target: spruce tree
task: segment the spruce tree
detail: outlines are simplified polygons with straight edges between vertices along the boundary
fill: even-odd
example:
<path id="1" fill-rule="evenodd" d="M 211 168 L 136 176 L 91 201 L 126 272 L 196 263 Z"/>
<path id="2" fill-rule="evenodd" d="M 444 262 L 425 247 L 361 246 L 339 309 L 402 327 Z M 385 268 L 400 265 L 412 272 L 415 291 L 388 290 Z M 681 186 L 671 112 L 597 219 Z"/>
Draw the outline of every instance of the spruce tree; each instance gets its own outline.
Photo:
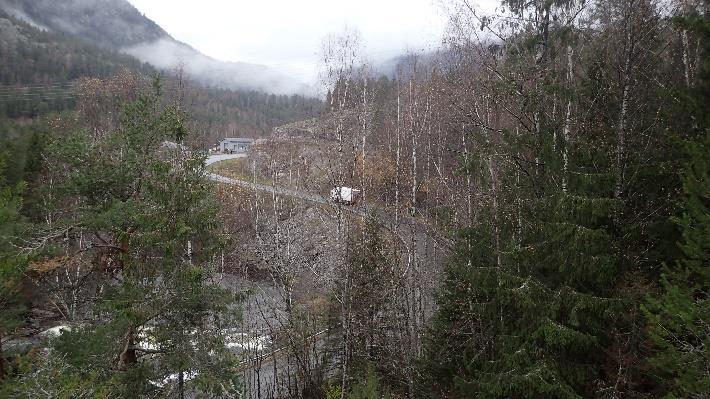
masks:
<path id="1" fill-rule="evenodd" d="M 664 266 L 660 282 L 661 290 L 658 294 L 649 297 L 644 310 L 649 319 L 649 328 L 655 353 L 650 360 L 662 393 L 667 397 L 704 397 L 710 390 L 710 331 L 708 327 L 710 320 L 710 114 L 707 109 L 710 98 L 710 23 L 706 15 L 695 15 L 679 19 L 678 23 L 697 34 L 704 46 L 702 54 L 702 67 L 695 85 L 677 96 L 682 100 L 683 110 L 691 115 L 695 128 L 686 133 L 685 154 L 686 161 L 682 172 L 683 196 L 680 202 L 679 216 L 673 218 L 683 235 L 679 243 L 682 254 L 681 258 Z"/>
<path id="2" fill-rule="evenodd" d="M 620 202 L 610 197 L 606 183 L 609 174 L 594 172 L 590 165 L 593 161 L 598 165 L 603 156 L 578 141 L 571 168 L 575 178 L 570 180 L 566 192 L 553 183 L 561 180 L 561 169 L 554 170 L 555 158 L 553 154 L 544 159 L 547 165 L 544 195 L 527 200 L 523 214 L 524 224 L 522 237 L 516 237 L 511 226 L 499 225 L 503 246 L 496 250 L 494 232 L 487 226 L 479 226 L 466 233 L 461 252 L 449 267 L 440 300 L 440 309 L 433 325 L 434 337 L 430 351 L 431 372 L 443 381 L 449 380 L 450 389 L 462 396 L 489 398 L 522 397 L 576 398 L 590 396 L 594 391 L 593 381 L 599 378 L 603 344 L 620 302 L 613 298 L 612 289 L 620 270 L 612 233 L 612 214 Z"/>
<path id="3" fill-rule="evenodd" d="M 186 390 L 222 395 L 234 394 L 237 389 L 233 358 L 224 346 L 224 328 L 232 327 L 238 310 L 235 295 L 221 288 L 213 279 L 215 256 L 221 245 L 215 204 L 212 199 L 211 186 L 205 178 L 204 156 L 177 146 L 164 146 L 166 140 L 182 142 L 187 132 L 182 122 L 186 119 L 175 106 L 161 106 L 160 86 L 157 80 L 154 89 L 124 106 L 119 128 L 106 134 L 93 134 L 80 130 L 58 138 L 49 149 L 50 164 L 58 171 L 58 182 L 46 200 L 52 200 L 59 218 L 39 231 L 49 244 L 38 249 L 45 262 L 82 271 L 81 293 L 87 300 L 78 305 L 80 310 L 75 319 L 68 320 L 73 328 L 53 341 L 53 349 L 65 363 L 61 371 L 92 382 L 92 390 L 108 397 L 131 397 L 184 394 Z M 58 241 L 48 231 L 63 231 Z"/>
<path id="4" fill-rule="evenodd" d="M 20 256 L 12 244 L 16 236 L 20 234 L 21 218 L 19 213 L 22 203 L 23 184 L 8 185 L 5 178 L 5 154 L 0 153 L 0 386 L 9 373 L 9 369 L 2 346 L 2 340 L 6 339 L 16 328 L 22 325 L 22 314 L 24 306 L 21 296 L 21 290 L 22 278 L 25 264 L 24 257 Z"/>
<path id="5" fill-rule="evenodd" d="M 348 284 L 347 295 L 344 300 L 347 305 L 345 311 L 349 329 L 347 341 L 337 342 L 337 346 L 347 344 L 348 362 L 352 378 L 356 381 L 367 378 L 369 374 L 375 374 L 381 371 L 388 376 L 401 370 L 384 370 L 385 360 L 394 356 L 384 350 L 392 337 L 387 335 L 385 325 L 394 329 L 396 313 L 395 308 L 400 272 L 396 267 L 398 254 L 393 244 L 372 215 L 368 215 L 363 221 L 364 225 L 349 237 L 349 249 L 346 269 L 341 278 L 342 284 Z"/>
<path id="6" fill-rule="evenodd" d="M 616 280 L 622 271 L 613 218 L 624 202 L 613 196 L 613 138 L 603 132 L 583 131 L 572 137 L 558 134 L 569 121 L 552 118 L 550 104 L 557 95 L 579 107 L 584 98 L 571 84 L 571 76 L 563 81 L 553 65 L 566 65 L 571 59 L 552 59 L 561 55 L 559 49 L 575 45 L 575 31 L 570 27 L 554 30 L 555 8 L 574 2 L 544 2 L 544 7 L 527 10 L 528 2 L 508 2 L 513 9 L 542 16 L 540 28 L 508 39 L 517 44 L 506 58 L 504 72 L 524 74 L 530 58 L 538 59 L 537 69 L 546 77 L 537 83 L 538 88 L 525 96 L 523 112 L 538 124 L 533 132 L 518 135 L 513 128 L 504 132 L 500 143 L 491 148 L 492 141 L 477 131 L 468 132 L 471 138 L 480 142 L 481 154 L 472 154 L 466 167 L 482 187 L 491 187 L 495 201 L 484 208 L 473 227 L 465 232 L 461 248 L 448 268 L 439 301 L 440 308 L 432 326 L 432 336 L 425 364 L 434 377 L 435 390 L 458 397 L 497 398 L 577 398 L 593 396 L 603 375 L 604 349 L 609 339 L 609 328 L 622 309 L 614 291 Z M 492 161 L 501 152 L 529 162 L 532 166 L 524 169 L 518 164 L 501 170 L 499 175 L 486 178 Z M 501 87 L 502 95 L 516 95 L 515 87 Z M 537 43 L 524 50 L 534 54 L 516 53 L 528 43 Z"/>
<path id="7" fill-rule="evenodd" d="M 662 292 L 659 296 L 650 298 L 646 309 L 649 316 L 651 337 L 657 352 L 651 359 L 662 387 L 669 397 L 699 397 L 710 391 L 710 334 L 708 327 L 710 312 L 710 131 L 705 136 L 696 141 L 687 144 L 689 159 L 684 175 L 684 189 L 686 197 L 682 204 L 682 214 L 677 220 L 683 234 L 681 245 L 685 258 L 665 267 L 661 282 Z"/>

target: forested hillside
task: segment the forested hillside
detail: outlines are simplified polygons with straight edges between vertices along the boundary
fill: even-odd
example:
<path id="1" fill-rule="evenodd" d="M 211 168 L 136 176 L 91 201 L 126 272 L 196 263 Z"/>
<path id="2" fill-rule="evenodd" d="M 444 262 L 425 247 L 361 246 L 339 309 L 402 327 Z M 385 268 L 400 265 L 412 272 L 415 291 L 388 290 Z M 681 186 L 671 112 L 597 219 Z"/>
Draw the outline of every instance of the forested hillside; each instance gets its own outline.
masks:
<path id="1" fill-rule="evenodd" d="M 136 8 L 126 1 L 108 0 L 66 0 L 59 2 L 51 0 L 0 0 L 0 9 L 19 19 L 25 19 L 36 27 L 55 32 L 61 32 L 82 38 L 89 42 L 106 47 L 117 49 L 150 41 L 154 41 L 170 36 L 162 28 L 139 12 Z"/>
<path id="2" fill-rule="evenodd" d="M 269 137 L 275 127 L 294 121 L 303 119 L 318 115 L 322 108 L 322 101 L 316 98 L 312 98 L 295 95 L 277 95 L 255 91 L 237 91 L 213 88 L 206 89 L 193 86 L 186 97 L 186 102 L 189 107 L 191 116 L 209 139 L 210 143 L 214 143 L 218 139 L 231 136 L 260 138 Z"/>
<path id="3" fill-rule="evenodd" d="M 0 117 L 13 118 L 33 118 L 52 112 L 60 112 L 74 109 L 80 89 L 80 80 L 88 78 L 110 78 L 126 70 L 144 77 L 146 83 L 158 70 L 130 56 L 92 44 L 82 37 L 39 29 L 0 11 Z M 262 137 L 270 134 L 275 126 L 313 116 L 319 112 L 319 100 L 297 96 L 276 95 L 244 90 L 238 91 L 205 87 L 182 78 L 184 104 L 190 107 L 195 126 L 203 135 L 198 144 L 204 146 L 213 143 L 217 138 L 229 135 L 241 135 L 251 137 Z M 168 80 L 175 78 L 176 71 L 163 71 Z"/>
<path id="4" fill-rule="evenodd" d="M 73 85 L 81 78 L 92 77 L 108 77 L 122 68 L 127 68 L 146 75 L 156 73 L 154 69 L 129 56 L 117 53 L 107 49 L 102 49 L 79 38 L 37 29 L 0 11 L 0 99 L 0 116 L 13 118 L 22 117 L 31 117 L 51 111 L 61 111 L 74 107 Z"/>
<path id="5" fill-rule="evenodd" d="M 1 0 L 0 10 L 39 29 L 80 38 L 99 47 L 126 53 L 161 70 L 168 71 L 181 67 L 191 80 L 199 82 L 203 85 L 229 89 L 266 91 L 279 94 L 312 93 L 312 89 L 302 82 L 287 78 L 282 72 L 263 65 L 241 62 L 237 60 L 226 61 L 215 59 L 200 52 L 188 44 L 176 40 L 167 32 L 140 12 L 128 0 Z M 192 23 L 187 19 L 186 24 Z"/>

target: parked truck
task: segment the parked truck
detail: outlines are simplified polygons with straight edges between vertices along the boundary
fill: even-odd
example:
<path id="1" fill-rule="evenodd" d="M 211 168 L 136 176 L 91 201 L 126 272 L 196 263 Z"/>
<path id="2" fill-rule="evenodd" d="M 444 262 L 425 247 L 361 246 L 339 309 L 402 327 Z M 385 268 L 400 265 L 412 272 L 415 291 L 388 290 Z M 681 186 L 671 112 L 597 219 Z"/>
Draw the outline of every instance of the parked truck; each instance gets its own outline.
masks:
<path id="1" fill-rule="evenodd" d="M 349 187 L 336 187 L 331 190 L 330 194 L 330 198 L 333 202 L 348 205 L 352 205 L 356 204 L 361 194 L 361 190 L 354 189 Z"/>

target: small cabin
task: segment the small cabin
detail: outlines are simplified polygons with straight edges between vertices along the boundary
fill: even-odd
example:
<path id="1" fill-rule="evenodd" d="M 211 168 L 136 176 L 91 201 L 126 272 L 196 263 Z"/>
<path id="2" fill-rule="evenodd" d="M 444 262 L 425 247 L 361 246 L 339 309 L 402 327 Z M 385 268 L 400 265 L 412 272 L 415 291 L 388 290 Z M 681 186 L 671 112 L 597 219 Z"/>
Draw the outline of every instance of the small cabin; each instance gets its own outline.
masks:
<path id="1" fill-rule="evenodd" d="M 246 152 L 249 146 L 254 143 L 254 140 L 250 138 L 225 138 L 218 143 L 218 148 L 221 153 L 242 153 Z"/>

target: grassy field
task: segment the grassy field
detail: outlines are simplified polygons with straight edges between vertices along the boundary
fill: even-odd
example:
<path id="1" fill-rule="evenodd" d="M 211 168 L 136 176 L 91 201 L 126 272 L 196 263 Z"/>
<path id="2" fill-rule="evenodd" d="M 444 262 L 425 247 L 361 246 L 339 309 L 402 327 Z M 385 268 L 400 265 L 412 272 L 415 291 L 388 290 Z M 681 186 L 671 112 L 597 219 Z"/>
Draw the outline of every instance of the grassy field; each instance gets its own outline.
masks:
<path id="1" fill-rule="evenodd" d="M 219 175 L 235 179 L 250 181 L 252 181 L 253 177 L 249 161 L 247 158 L 237 158 L 235 159 L 231 159 L 219 162 L 209 165 L 207 169 L 211 172 Z"/>
<path id="2" fill-rule="evenodd" d="M 239 180 L 251 182 L 255 181 L 251 163 L 249 158 L 236 158 L 218 162 L 208 166 L 207 169 L 211 172 L 226 177 Z M 256 179 L 256 183 L 267 185 L 271 185 L 273 180 L 262 175 L 257 170 Z"/>

